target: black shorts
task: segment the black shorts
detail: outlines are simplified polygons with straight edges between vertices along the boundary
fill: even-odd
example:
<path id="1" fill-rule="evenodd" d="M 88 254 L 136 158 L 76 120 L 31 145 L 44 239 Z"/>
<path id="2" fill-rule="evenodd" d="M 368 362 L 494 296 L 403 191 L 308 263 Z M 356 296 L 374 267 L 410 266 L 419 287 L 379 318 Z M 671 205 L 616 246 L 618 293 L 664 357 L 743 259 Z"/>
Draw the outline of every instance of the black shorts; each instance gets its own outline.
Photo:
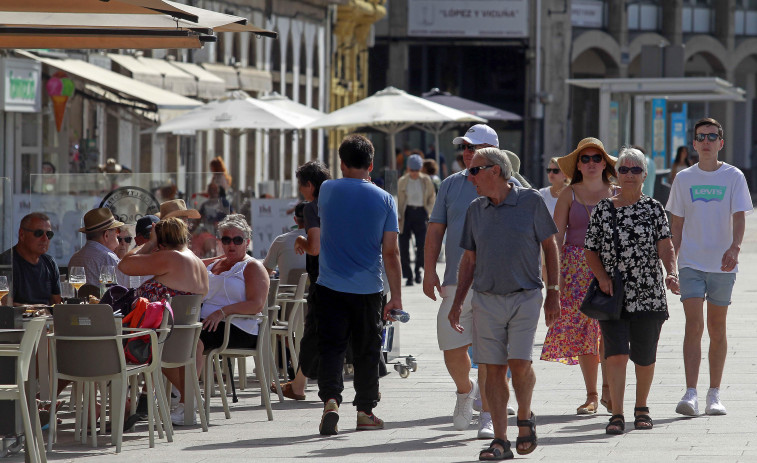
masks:
<path id="1" fill-rule="evenodd" d="M 227 347 L 232 348 L 255 348 L 257 343 L 258 336 L 247 333 L 236 326 L 232 324 L 230 328 L 229 342 Z M 200 334 L 200 339 L 204 346 L 204 350 L 207 351 L 218 348 L 222 345 L 224 336 L 225 322 L 220 322 L 215 331 L 210 331 L 203 329 Z"/>
<path id="2" fill-rule="evenodd" d="M 604 342 L 604 357 L 608 358 L 614 355 L 629 355 L 630 360 L 640 366 L 648 366 L 656 363 L 656 354 L 659 337 L 664 320 L 651 317 L 637 317 L 637 318 L 606 321 L 599 322 Z"/>

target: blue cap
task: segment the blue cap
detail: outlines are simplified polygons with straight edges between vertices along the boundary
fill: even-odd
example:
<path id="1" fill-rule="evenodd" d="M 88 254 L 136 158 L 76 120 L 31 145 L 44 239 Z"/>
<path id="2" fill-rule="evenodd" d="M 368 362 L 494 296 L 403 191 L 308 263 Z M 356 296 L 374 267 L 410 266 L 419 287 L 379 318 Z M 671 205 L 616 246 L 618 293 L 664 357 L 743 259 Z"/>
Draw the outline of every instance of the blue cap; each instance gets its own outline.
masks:
<path id="1" fill-rule="evenodd" d="M 421 170 L 423 163 L 423 159 L 420 155 L 416 154 L 412 154 L 414 155 L 409 156 L 407 163 L 407 168 L 410 170 Z"/>
<path id="2" fill-rule="evenodd" d="M 159 222 L 160 220 L 157 216 L 153 215 L 146 215 L 137 220 L 135 230 L 136 236 L 144 236 L 149 234 L 153 226 L 153 224 Z"/>

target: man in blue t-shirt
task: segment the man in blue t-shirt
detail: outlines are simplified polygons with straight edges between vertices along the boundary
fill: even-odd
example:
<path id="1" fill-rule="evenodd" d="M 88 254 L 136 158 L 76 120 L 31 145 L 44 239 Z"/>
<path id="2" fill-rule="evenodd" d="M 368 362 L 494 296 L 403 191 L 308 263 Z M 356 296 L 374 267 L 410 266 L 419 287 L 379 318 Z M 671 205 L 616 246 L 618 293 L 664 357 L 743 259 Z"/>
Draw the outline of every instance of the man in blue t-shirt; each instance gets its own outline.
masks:
<path id="1" fill-rule="evenodd" d="M 318 372 L 319 396 L 325 405 L 319 429 L 321 435 L 337 435 L 338 410 L 343 392 L 342 369 L 346 350 L 349 341 L 353 352 L 355 398 L 353 402 L 357 409 L 357 430 L 383 429 L 384 423 L 371 412 L 378 402 L 382 318 L 386 320 L 391 309 L 402 309 L 401 294 L 401 270 L 398 247 L 398 229 L 397 208 L 392 196 L 371 183 L 369 175 L 372 170 L 374 149 L 370 141 L 363 136 L 351 135 L 344 139 L 338 150 L 341 163 L 342 179 L 325 181 L 321 186 L 318 204 L 321 224 L 319 274 L 313 298 L 318 326 L 320 364 Z M 385 266 L 391 294 L 389 302 L 382 308 L 382 265 Z"/>
<path id="2" fill-rule="evenodd" d="M 61 302 L 60 289 L 60 273 L 56 262 L 53 257 L 47 254 L 51 240 L 54 234 L 48 216 L 42 213 L 34 212 L 23 217 L 20 224 L 18 242 L 15 246 L 0 255 L 0 265 L 12 268 L 11 298 L 14 305 L 27 304 L 56 304 Z"/>

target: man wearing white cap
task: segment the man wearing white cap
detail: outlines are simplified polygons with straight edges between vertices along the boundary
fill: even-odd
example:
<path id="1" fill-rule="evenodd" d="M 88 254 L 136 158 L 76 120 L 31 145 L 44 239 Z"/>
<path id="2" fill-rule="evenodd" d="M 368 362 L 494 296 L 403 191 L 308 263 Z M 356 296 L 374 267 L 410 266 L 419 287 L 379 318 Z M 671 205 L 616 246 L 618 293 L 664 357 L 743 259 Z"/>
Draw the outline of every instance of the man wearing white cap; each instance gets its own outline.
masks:
<path id="1" fill-rule="evenodd" d="M 408 172 L 398 179 L 398 195 L 399 243 L 403 278 L 407 279 L 407 286 L 413 286 L 413 275 L 410 263 L 409 243 L 411 235 L 415 235 L 416 246 L 415 263 L 415 283 L 421 283 L 421 269 L 424 265 L 424 248 L 428 217 L 432 210 L 436 196 L 434 184 L 429 176 L 420 172 L 424 160 L 419 154 L 413 154 L 408 158 L 407 165 Z"/>
<path id="2" fill-rule="evenodd" d="M 494 434 L 487 400 L 483 390 L 486 373 L 485 366 L 478 366 L 478 382 L 469 379 L 471 363 L 467 348 L 472 344 L 472 312 L 470 294 L 465 300 L 459 323 L 465 328 L 462 333 L 455 332 L 450 325 L 448 318 L 457 287 L 457 270 L 463 251 L 460 244 L 466 213 L 469 205 L 478 195 L 474 186 L 467 180 L 469 172 L 465 169 L 446 178 L 441 184 L 429 222 L 425 245 L 425 271 L 423 281 L 424 294 L 436 301 L 435 289 L 439 291 L 442 301 L 437 317 L 437 334 L 439 347 L 444 353 L 445 364 L 457 388 L 457 400 L 453 415 L 453 424 L 456 429 L 465 430 L 470 425 L 474 400 L 480 395 L 482 401 L 478 437 L 484 439 L 493 438 Z M 453 144 L 462 146 L 464 165 L 468 168 L 477 149 L 488 147 L 499 147 L 497 132 L 483 123 L 472 126 L 463 136 L 454 139 Z M 435 269 L 439 256 L 445 231 L 447 235 L 445 244 L 446 262 L 444 279 L 441 283 Z M 522 186 L 518 180 L 511 178 L 510 182 Z"/>
<path id="3" fill-rule="evenodd" d="M 116 279 L 119 284 L 128 288 L 129 282 L 128 277 L 117 269 L 119 260 L 114 252 L 118 244 L 118 229 L 125 223 L 115 220 L 110 209 L 106 208 L 97 208 L 87 212 L 83 217 L 84 226 L 77 231 L 86 234 L 87 241 L 85 245 L 72 256 L 68 264 L 69 268 L 76 266 L 84 267 L 86 275 L 86 283 L 99 286 L 99 275 L 103 266 L 113 266 L 116 270 Z"/>

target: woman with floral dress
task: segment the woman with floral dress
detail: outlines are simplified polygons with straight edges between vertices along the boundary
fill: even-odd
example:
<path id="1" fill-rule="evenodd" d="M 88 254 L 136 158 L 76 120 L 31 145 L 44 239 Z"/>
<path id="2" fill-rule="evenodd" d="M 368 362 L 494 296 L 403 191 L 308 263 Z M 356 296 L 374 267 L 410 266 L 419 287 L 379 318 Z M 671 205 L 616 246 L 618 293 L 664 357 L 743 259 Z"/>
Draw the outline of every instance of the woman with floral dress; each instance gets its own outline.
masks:
<path id="1" fill-rule="evenodd" d="M 543 345 L 541 360 L 556 361 L 570 365 L 580 364 L 585 384 L 587 396 L 586 402 L 577 408 L 577 414 L 595 414 L 598 410 L 597 380 L 601 350 L 599 326 L 596 320 L 590 319 L 578 310 L 594 274 L 586 264 L 584 253 L 584 239 L 592 209 L 601 200 L 615 194 L 610 178 L 615 177 L 615 159 L 607 154 L 601 141 L 595 138 L 584 138 L 570 155 L 558 159 L 559 168 L 571 181 L 558 198 L 554 213 L 554 219 L 558 228 L 557 241 L 561 249 L 560 303 L 561 307 L 560 317 L 549 329 Z M 610 410 L 612 406 L 607 395 L 607 388 L 603 385 L 601 403 Z"/>
<path id="2" fill-rule="evenodd" d="M 611 276 L 617 268 L 623 280 L 624 300 L 620 320 L 599 321 L 604 342 L 604 362 L 612 400 L 612 416 L 606 428 L 606 434 L 622 434 L 625 428 L 624 409 L 624 392 L 626 381 L 626 367 L 629 359 L 635 363 L 636 383 L 636 399 L 634 411 L 634 427 L 638 430 L 649 430 L 654 426 L 647 405 L 647 399 L 653 379 L 657 345 L 662 325 L 668 317 L 665 285 L 675 294 L 680 293 L 671 234 L 664 207 L 657 201 L 641 193 L 647 167 L 645 156 L 635 148 L 623 148 L 616 165 L 621 193 L 611 198 L 600 201 L 595 208 L 586 233 L 585 246 L 586 261 L 597 279 L 601 290 L 611 296 L 613 289 Z M 618 234 L 618 250 L 613 239 L 613 231 L 616 226 Z M 664 264 L 667 276 L 663 279 L 660 261 Z"/>

